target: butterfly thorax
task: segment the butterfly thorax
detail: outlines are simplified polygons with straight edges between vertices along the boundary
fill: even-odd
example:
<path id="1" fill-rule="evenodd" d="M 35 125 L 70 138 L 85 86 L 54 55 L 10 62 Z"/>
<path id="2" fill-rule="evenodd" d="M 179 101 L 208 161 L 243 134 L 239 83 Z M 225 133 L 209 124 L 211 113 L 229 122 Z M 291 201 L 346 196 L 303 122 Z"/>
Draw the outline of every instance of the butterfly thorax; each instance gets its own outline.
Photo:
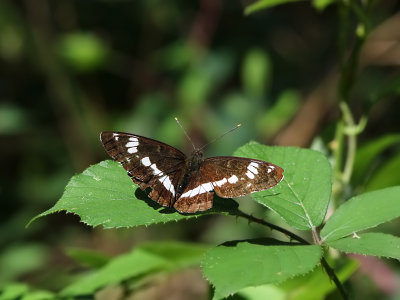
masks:
<path id="1" fill-rule="evenodd" d="M 200 167 L 203 161 L 203 153 L 199 150 L 194 150 L 191 155 L 189 159 L 186 160 L 185 169 L 184 174 L 178 185 L 175 199 L 178 199 L 182 194 L 188 185 L 191 177 L 197 172 L 200 170 Z"/>

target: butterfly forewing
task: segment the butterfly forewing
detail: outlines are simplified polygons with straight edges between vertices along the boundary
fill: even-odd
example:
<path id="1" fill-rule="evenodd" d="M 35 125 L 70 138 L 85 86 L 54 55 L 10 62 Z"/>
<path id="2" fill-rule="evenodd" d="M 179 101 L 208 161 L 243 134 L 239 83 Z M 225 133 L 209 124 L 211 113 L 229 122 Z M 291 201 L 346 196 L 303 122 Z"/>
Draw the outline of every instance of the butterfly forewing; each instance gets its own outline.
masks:
<path id="1" fill-rule="evenodd" d="M 136 183 L 144 190 L 148 187 L 152 188 L 149 197 L 163 206 L 172 206 L 175 201 L 176 187 L 183 175 L 186 157 L 181 151 L 168 145 L 158 141 L 137 135 L 118 132 L 102 132 L 100 137 L 106 151 L 112 158 L 121 163 L 132 179 Z"/>
<path id="2" fill-rule="evenodd" d="M 101 132 L 101 140 L 106 151 L 112 158 L 121 163 L 132 179 L 143 190 L 150 186 L 149 197 L 163 206 L 173 207 L 181 213 L 193 213 L 210 209 L 213 205 L 214 190 L 220 197 L 226 198 L 243 196 L 251 193 L 268 189 L 278 184 L 283 178 L 283 169 L 273 164 L 259 160 L 246 158 L 225 156 L 208 158 L 203 161 L 201 152 L 197 149 L 193 152 L 191 157 L 188 161 L 185 155 L 179 150 L 161 142 L 148 138 L 133 134 L 117 132 Z"/>
<path id="3" fill-rule="evenodd" d="M 225 198 L 237 197 L 268 189 L 278 184 L 283 178 L 283 169 L 273 164 L 259 160 L 246 158 L 225 156 L 223 157 L 213 157 L 205 159 L 200 169 L 203 174 L 207 174 L 210 183 L 211 181 L 214 189 L 218 196 Z"/>

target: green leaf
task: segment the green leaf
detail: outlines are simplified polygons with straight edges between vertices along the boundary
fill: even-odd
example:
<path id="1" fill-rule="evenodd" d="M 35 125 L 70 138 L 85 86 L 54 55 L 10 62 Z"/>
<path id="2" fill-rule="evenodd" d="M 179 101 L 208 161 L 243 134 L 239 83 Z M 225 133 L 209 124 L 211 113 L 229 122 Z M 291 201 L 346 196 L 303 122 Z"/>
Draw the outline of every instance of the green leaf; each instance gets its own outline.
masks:
<path id="1" fill-rule="evenodd" d="M 96 36 L 90 33 L 72 33 L 63 36 L 58 45 L 58 51 L 60 56 L 70 65 L 76 70 L 83 72 L 91 71 L 100 67 L 105 61 L 108 54 L 108 50 L 105 44 Z"/>
<path id="2" fill-rule="evenodd" d="M 361 183 L 366 180 L 366 175 L 370 170 L 374 160 L 385 150 L 393 145 L 400 144 L 400 134 L 389 134 L 384 136 L 367 143 L 363 145 L 357 150 L 356 157 L 354 164 L 354 170 L 352 176 L 352 181 L 356 183 Z"/>
<path id="3" fill-rule="evenodd" d="M 279 284 L 278 287 L 286 291 L 290 295 L 296 295 L 289 299 L 296 300 L 315 300 L 326 299 L 328 294 L 338 288 L 329 277 L 321 266 L 312 270 L 314 271 L 303 276 L 299 276 Z M 358 269 L 358 263 L 354 260 L 346 259 L 341 262 L 340 268 L 335 268 L 335 272 L 337 276 L 342 283 L 351 277 Z"/>
<path id="4" fill-rule="evenodd" d="M 257 121 L 257 128 L 264 136 L 269 137 L 277 133 L 277 131 L 290 121 L 296 113 L 301 103 L 300 96 L 297 91 L 293 90 L 284 90 L 278 97 L 274 105 L 267 110 Z"/>
<path id="5" fill-rule="evenodd" d="M 388 188 L 363 194 L 353 197 L 339 207 L 329 219 L 324 227 L 321 231 L 321 235 L 322 241 L 330 242 L 352 234 L 353 233 L 366 229 L 371 228 L 400 216 L 400 186 L 396 186 L 394 187 Z"/>
<path id="6" fill-rule="evenodd" d="M 17 299 L 21 297 L 28 292 L 29 288 L 27 284 L 19 283 L 9 283 L 5 285 L 0 287 L 0 299 L 2 300 L 13 299 Z"/>
<path id="7" fill-rule="evenodd" d="M 195 244 L 175 242 L 151 242 L 141 245 L 130 253 L 119 256 L 111 260 L 103 267 L 95 271 L 90 275 L 82 278 L 62 291 L 62 295 L 67 296 L 74 296 L 91 294 L 102 287 L 119 283 L 126 280 L 145 275 L 151 272 L 165 270 L 170 271 L 199 264 L 202 257 L 209 246 Z"/>
<path id="8" fill-rule="evenodd" d="M 204 254 L 211 246 L 206 245 L 196 244 L 177 242 L 150 242 L 140 246 L 139 248 L 147 252 L 147 253 L 156 255 L 165 259 L 171 263 L 177 268 L 182 268 L 200 263 L 200 261 Z"/>
<path id="9" fill-rule="evenodd" d="M 206 56 L 200 55 L 196 55 L 197 62 L 192 64 L 190 68 L 186 68 L 186 72 L 180 81 L 178 92 L 178 97 L 182 106 L 187 108 L 190 111 L 195 111 L 195 108 L 204 103 L 211 97 L 211 93 L 219 86 L 226 81 L 232 73 L 233 62 L 229 53 L 223 51 L 210 53 Z"/>
<path id="10" fill-rule="evenodd" d="M 55 294 L 49 291 L 41 290 L 37 291 L 31 291 L 23 296 L 21 299 L 22 300 L 51 300 L 58 299 Z"/>
<path id="11" fill-rule="evenodd" d="M 244 89 L 251 95 L 257 97 L 262 97 L 267 89 L 271 80 L 271 64 L 268 56 L 265 50 L 256 49 L 252 49 L 247 53 L 243 63 L 242 74 L 241 73 Z"/>
<path id="12" fill-rule="evenodd" d="M 278 283 L 295 276 L 309 272 L 317 265 L 322 253 L 321 247 L 317 245 L 303 246 L 280 242 L 270 239 L 263 239 L 261 240 L 231 242 L 211 249 L 206 253 L 202 262 L 202 267 L 204 275 L 212 284 L 215 288 L 214 299 L 220 299 L 228 296 L 246 287 L 255 286 L 271 283 Z"/>
<path id="13" fill-rule="evenodd" d="M 107 255 L 98 251 L 93 250 L 89 249 L 75 248 L 71 248 L 67 249 L 66 254 L 77 262 L 84 266 L 85 266 L 93 268 L 99 268 L 103 266 L 110 261 L 110 257 Z"/>
<path id="14" fill-rule="evenodd" d="M 4 247 L 1 253 L 0 258 L 0 270 L 7 270 L 7 272 L 0 272 L 0 282 L 4 282 L 8 281 L 13 280 L 20 277 L 25 274 L 30 273 L 44 266 L 48 257 L 48 249 L 41 244 L 34 244 L 26 243 L 24 244 L 12 245 L 8 247 Z"/>
<path id="15" fill-rule="evenodd" d="M 320 11 L 324 10 L 327 7 L 331 4 L 337 1 L 335 0 L 313 0 L 312 3 L 315 8 Z"/>
<path id="16" fill-rule="evenodd" d="M 275 285 L 270 284 L 268 285 L 262 285 L 254 287 L 248 287 L 241 290 L 237 293 L 238 295 L 238 299 L 261 300 L 270 299 L 279 300 L 283 300 L 287 299 L 287 296 L 285 292 Z"/>
<path id="17" fill-rule="evenodd" d="M 260 0 L 248 6 L 247 6 L 244 11 L 245 15 L 249 15 L 250 14 L 264 9 L 273 7 L 279 5 L 288 3 L 293 2 L 297 2 L 302 1 L 304 0 Z"/>
<path id="18" fill-rule="evenodd" d="M 75 296 L 92 294 L 97 290 L 105 286 L 118 283 L 133 277 L 141 275 L 164 268 L 169 265 L 168 261 L 156 255 L 151 254 L 139 249 L 137 249 L 129 253 L 118 257 L 109 262 L 109 263 L 99 270 L 88 276 L 84 277 L 62 290 L 61 295 L 70 297 Z"/>
<path id="19" fill-rule="evenodd" d="M 290 147 L 268 147 L 253 142 L 240 147 L 235 153 L 235 155 L 260 159 L 276 164 L 284 169 L 284 178 L 282 182 L 273 188 L 268 190 L 252 194 L 252 197 L 258 202 L 268 207 L 279 214 L 289 225 L 301 230 L 308 230 L 321 224 L 324 219 L 326 213 L 330 198 L 332 182 L 332 171 L 329 163 L 325 156 L 321 153 L 313 150 Z"/>
<path id="20" fill-rule="evenodd" d="M 298 276 L 279 284 L 273 284 L 244 288 L 238 292 L 238 297 L 242 296 L 246 299 L 257 300 L 263 300 L 267 299 L 282 300 L 286 299 L 297 300 L 316 300 L 325 299 L 329 293 L 336 289 L 335 285 L 322 267 L 317 267 L 311 272 L 302 276 Z M 335 268 L 335 273 L 341 282 L 345 282 L 358 268 L 358 263 L 354 260 L 346 260 L 342 266 L 339 269 Z"/>
<path id="21" fill-rule="evenodd" d="M 400 185 L 400 176 L 398 176 L 400 167 L 400 155 L 396 155 L 386 160 L 388 161 L 382 163 L 379 169 L 374 172 L 370 179 L 365 186 L 365 191 L 371 191 L 397 185 Z"/>
<path id="22" fill-rule="evenodd" d="M 364 233 L 354 237 L 349 237 L 326 243 L 329 246 L 344 252 L 355 253 L 359 254 L 393 258 L 400 259 L 400 238 L 389 234 L 379 233 Z"/>
<path id="23" fill-rule="evenodd" d="M 102 225 L 106 228 L 131 227 L 192 218 L 202 214 L 206 214 L 218 212 L 225 212 L 230 209 L 235 209 L 235 201 L 227 199 L 221 201 L 217 197 L 214 201 L 214 207 L 207 212 L 194 215 L 184 215 L 180 214 L 174 210 L 162 207 L 155 202 L 149 199 L 126 174 L 126 172 L 119 163 L 112 161 L 104 161 L 90 167 L 81 174 L 73 176 L 68 184 L 62 197 L 53 207 L 32 219 L 30 223 L 36 219 L 56 212 L 65 211 L 79 215 L 83 223 L 92 226 Z"/>

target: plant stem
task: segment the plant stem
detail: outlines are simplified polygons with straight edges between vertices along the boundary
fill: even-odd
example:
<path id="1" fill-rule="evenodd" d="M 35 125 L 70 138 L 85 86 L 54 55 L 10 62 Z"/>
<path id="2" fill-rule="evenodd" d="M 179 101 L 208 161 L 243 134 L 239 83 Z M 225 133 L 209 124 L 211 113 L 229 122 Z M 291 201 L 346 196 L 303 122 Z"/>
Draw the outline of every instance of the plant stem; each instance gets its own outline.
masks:
<path id="1" fill-rule="evenodd" d="M 326 261 L 324 257 L 322 257 L 320 261 L 322 265 L 330 279 L 334 282 L 343 300 L 347 300 L 348 298 L 348 297 L 344 288 L 342 284 L 334 271 L 329 265 L 327 261 Z"/>
<path id="2" fill-rule="evenodd" d="M 291 239 L 299 242 L 305 245 L 311 245 L 311 243 L 299 236 L 281 227 L 274 224 L 268 222 L 262 219 L 257 218 L 251 215 L 247 214 L 242 211 L 238 209 L 233 215 L 244 218 L 248 220 L 268 227 L 272 229 L 282 233 Z M 345 290 L 342 284 L 334 271 L 327 262 L 323 256 L 320 261 L 322 266 L 325 270 L 330 279 L 333 281 L 342 297 L 343 300 L 347 300 L 348 298 Z M 313 237 L 316 243 L 320 240 L 318 234 L 314 227 L 313 232 L 313 236 L 314 234 L 318 237 Z"/>
<path id="3" fill-rule="evenodd" d="M 356 134 L 351 134 L 347 134 L 348 139 L 347 146 L 347 151 L 346 160 L 342 176 L 342 181 L 346 184 L 348 184 L 350 180 L 353 169 L 354 162 L 355 158 L 356 146 Z M 355 126 L 353 117 L 352 116 L 349 108 L 346 103 L 342 102 L 340 106 L 342 110 L 344 122 L 346 127 L 353 127 Z"/>
<path id="4" fill-rule="evenodd" d="M 310 245 L 310 243 L 301 237 L 281 227 L 274 224 L 268 222 L 262 219 L 257 218 L 251 215 L 244 213 L 243 211 L 237 210 L 237 213 L 234 214 L 235 216 L 242 217 L 248 220 L 268 227 L 284 234 L 291 239 L 299 242 L 306 245 Z"/>

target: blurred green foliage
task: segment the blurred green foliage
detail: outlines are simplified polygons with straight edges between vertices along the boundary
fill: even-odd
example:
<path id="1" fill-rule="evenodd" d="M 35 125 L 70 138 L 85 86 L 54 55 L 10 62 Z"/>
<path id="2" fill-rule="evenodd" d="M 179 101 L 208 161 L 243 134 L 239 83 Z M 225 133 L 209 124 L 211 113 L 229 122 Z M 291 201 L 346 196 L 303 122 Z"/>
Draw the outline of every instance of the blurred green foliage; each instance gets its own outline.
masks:
<path id="1" fill-rule="evenodd" d="M 72 33 L 61 37 L 58 46 L 58 55 L 76 71 L 84 72 L 93 71 L 97 69 L 106 62 L 108 49 L 98 37 L 92 34 L 78 33 Z"/>
<path id="2" fill-rule="evenodd" d="M 349 57 L 359 57 L 352 47 L 358 28 L 359 38 L 368 37 L 372 29 L 384 24 L 384 39 L 395 41 L 397 29 L 384 22 L 392 20 L 399 7 L 395 1 L 256 1 L 245 7 L 242 1 L 94 1 L 2 0 L 0 4 L 0 146 L 1 155 L 0 194 L 2 206 L 0 212 L 0 281 L 1 297 L 11 299 L 25 294 L 24 299 L 51 299 L 53 294 L 42 289 L 57 291 L 71 283 L 70 274 L 82 268 L 65 253 L 70 246 L 94 249 L 110 257 L 127 251 L 143 240 L 170 239 L 216 243 L 239 236 L 248 238 L 264 235 L 265 231 L 254 225 L 210 217 L 131 230 L 115 230 L 105 231 L 84 227 L 74 216 L 60 214 L 35 223 L 27 230 L 23 227 L 31 217 L 49 208 L 60 198 L 69 179 L 106 156 L 97 138 L 101 130 L 128 131 L 158 139 L 188 152 L 191 148 L 173 118 L 177 115 L 197 145 L 204 144 L 238 123 L 242 123 L 243 127 L 207 148 L 207 155 L 230 155 L 238 147 L 251 140 L 275 144 L 307 102 L 307 95 L 321 87 L 326 89 L 325 79 L 331 71 L 339 69 L 342 75 L 347 71 L 339 66 Z M 368 119 L 368 126 L 360 135 L 351 181 L 341 192 L 346 196 L 400 184 L 398 169 L 400 165 L 398 135 L 400 126 L 399 71 L 390 50 L 373 59 L 363 56 L 359 71 L 344 76 L 350 87 L 345 99 L 337 97 L 349 104 L 357 121 L 364 114 Z M 309 107 L 310 116 L 322 116 L 310 138 L 318 138 L 330 154 L 335 147 L 335 127 L 340 117 L 337 108 L 332 108 L 326 99 L 320 99 L 320 105 Z M 258 216 L 274 217 L 259 206 L 244 199 L 239 204 Z M 388 294 L 368 283 L 372 295 L 384 299 Z M 291 136 L 303 135 L 302 126 L 298 126 Z M 76 261 L 84 260 L 84 253 L 75 252 Z M 392 265 L 392 273 L 399 275 L 398 265 Z M 101 254 L 96 262 L 87 262 L 93 266 L 102 262 Z M 398 234 L 397 220 L 392 229 Z M 367 281 L 366 276 L 352 280 Z M 308 117 L 302 125 L 312 122 Z"/>

